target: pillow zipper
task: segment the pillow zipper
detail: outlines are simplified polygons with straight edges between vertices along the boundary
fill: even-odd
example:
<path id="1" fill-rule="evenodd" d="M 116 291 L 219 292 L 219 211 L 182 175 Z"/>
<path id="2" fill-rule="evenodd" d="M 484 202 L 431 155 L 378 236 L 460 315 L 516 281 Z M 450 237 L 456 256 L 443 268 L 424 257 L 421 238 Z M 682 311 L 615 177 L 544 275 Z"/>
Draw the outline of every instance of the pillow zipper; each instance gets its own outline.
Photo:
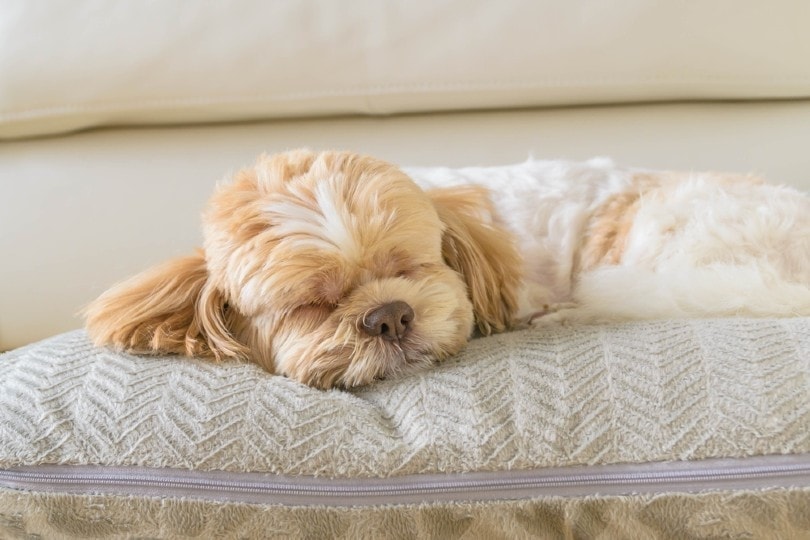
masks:
<path id="1" fill-rule="evenodd" d="M 635 464 L 593 465 L 525 470 L 415 475 L 385 478 L 325 478 L 321 477 L 137 467 L 109 467 L 86 465 L 44 465 L 0 469 L 0 489 L 88 494 L 140 495 L 162 497 L 182 497 L 266 504 L 343 506 L 458 501 L 512 500 L 548 496 L 622 495 L 634 493 L 662 493 L 733 489 L 800 488 L 810 487 L 810 454 L 798 454 Z"/>

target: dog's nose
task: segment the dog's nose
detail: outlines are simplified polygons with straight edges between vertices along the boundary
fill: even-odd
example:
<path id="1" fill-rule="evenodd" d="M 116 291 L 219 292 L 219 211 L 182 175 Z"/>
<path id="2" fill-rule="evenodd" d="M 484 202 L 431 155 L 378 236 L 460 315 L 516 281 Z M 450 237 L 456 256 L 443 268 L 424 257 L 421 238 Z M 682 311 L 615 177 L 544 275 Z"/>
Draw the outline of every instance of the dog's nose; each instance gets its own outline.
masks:
<path id="1" fill-rule="evenodd" d="M 395 301 L 390 303 L 385 304 L 366 314 L 361 323 L 362 330 L 370 336 L 379 336 L 387 340 L 396 340 L 402 338 L 411 328 L 414 317 L 414 311 L 406 302 L 400 301 Z"/>

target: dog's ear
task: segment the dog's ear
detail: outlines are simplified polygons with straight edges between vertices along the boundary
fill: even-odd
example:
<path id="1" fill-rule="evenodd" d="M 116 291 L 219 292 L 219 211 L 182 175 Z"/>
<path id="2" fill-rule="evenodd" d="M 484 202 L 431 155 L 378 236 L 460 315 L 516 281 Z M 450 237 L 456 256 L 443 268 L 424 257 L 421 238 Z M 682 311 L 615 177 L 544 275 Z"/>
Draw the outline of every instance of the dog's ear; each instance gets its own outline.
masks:
<path id="1" fill-rule="evenodd" d="M 521 261 L 510 234 L 493 220 L 492 206 L 485 189 L 473 186 L 434 189 L 428 192 L 445 227 L 442 243 L 442 252 L 445 262 L 452 268 L 461 274 L 466 283 L 475 313 L 477 327 L 482 334 L 487 335 L 510 328 L 517 309 L 517 291 L 521 277 Z"/>
<path id="2" fill-rule="evenodd" d="M 193 255 L 174 259 L 148 270 L 114 286 L 89 305 L 84 311 L 88 333 L 96 345 L 109 345 L 121 350 L 144 354 L 176 354 L 217 358 L 246 356 L 247 348 L 232 337 L 229 327 L 234 315 L 228 309 L 220 292 L 209 283 L 204 254 L 200 251 Z"/>

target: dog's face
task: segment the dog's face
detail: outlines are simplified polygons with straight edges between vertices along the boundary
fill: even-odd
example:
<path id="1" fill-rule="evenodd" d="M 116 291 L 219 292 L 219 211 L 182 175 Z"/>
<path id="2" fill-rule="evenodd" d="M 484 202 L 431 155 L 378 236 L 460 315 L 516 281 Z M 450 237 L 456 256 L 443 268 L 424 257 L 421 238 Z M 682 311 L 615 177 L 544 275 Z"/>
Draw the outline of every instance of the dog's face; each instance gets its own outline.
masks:
<path id="1" fill-rule="evenodd" d="M 358 386 L 425 366 L 462 350 L 476 323 L 484 333 L 506 329 L 514 308 L 519 263 L 507 235 L 493 224 L 484 192 L 469 188 L 425 193 L 398 168 L 380 161 L 350 153 L 298 151 L 260 159 L 256 166 L 239 172 L 233 180 L 217 188 L 203 217 L 204 253 L 169 263 L 108 291 L 88 309 L 88 327 L 98 343 L 111 343 L 136 352 L 173 352 L 221 357 L 245 355 L 270 370 L 319 388 Z"/>
<path id="2" fill-rule="evenodd" d="M 245 341 L 278 372 L 315 386 L 353 386 L 389 376 L 460 351 L 472 331 L 473 314 L 463 278 L 444 263 L 442 255 L 442 223 L 430 198 L 397 168 L 371 159 L 337 154 L 316 156 L 308 153 L 268 159 L 218 191 L 213 197 L 205 217 L 205 251 L 210 274 L 226 294 L 229 306 L 246 318 Z"/>

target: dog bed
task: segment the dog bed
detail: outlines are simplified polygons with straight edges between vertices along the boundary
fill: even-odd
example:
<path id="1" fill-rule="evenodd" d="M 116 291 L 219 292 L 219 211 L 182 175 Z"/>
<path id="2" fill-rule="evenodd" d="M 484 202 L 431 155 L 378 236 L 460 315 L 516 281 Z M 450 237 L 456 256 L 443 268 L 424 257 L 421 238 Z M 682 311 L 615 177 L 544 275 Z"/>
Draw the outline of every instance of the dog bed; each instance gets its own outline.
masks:
<path id="1" fill-rule="evenodd" d="M 462 354 L 432 370 L 350 392 L 316 390 L 242 362 L 215 363 L 178 357 L 141 357 L 94 348 L 80 330 L 0 355 L 0 537 L 319 537 L 451 538 L 456 537 L 799 537 L 810 528 L 810 318 L 664 321 L 570 328 L 535 328 L 473 340 Z"/>

